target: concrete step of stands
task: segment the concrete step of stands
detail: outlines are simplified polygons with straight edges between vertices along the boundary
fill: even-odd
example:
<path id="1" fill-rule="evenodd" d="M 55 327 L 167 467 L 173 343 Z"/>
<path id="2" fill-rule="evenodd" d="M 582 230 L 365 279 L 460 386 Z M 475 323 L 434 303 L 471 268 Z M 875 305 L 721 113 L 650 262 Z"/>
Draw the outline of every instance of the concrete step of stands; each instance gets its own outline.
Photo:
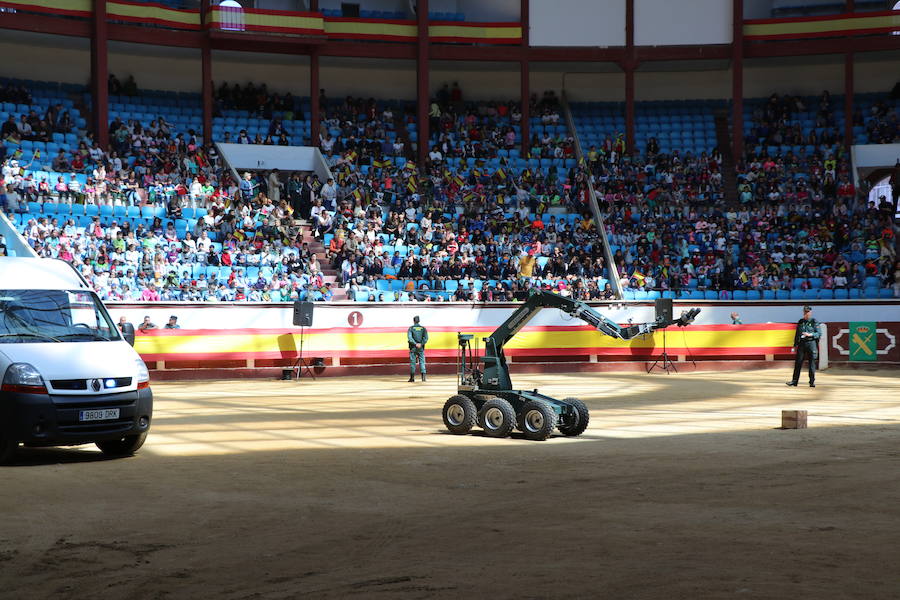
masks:
<path id="1" fill-rule="evenodd" d="M 348 299 L 346 291 L 338 282 L 338 271 L 329 264 L 326 263 L 324 245 L 312 235 L 311 226 L 305 221 L 300 221 L 301 240 L 308 244 L 310 251 L 314 253 L 320 261 L 323 278 L 325 283 L 331 283 L 334 301 L 344 301 Z"/>
<path id="2" fill-rule="evenodd" d="M 724 197 L 727 204 L 736 204 L 739 198 L 737 188 L 737 177 L 735 165 L 735 158 L 732 152 L 731 135 L 729 129 L 728 113 L 718 113 L 715 117 L 715 122 L 717 143 L 723 156 L 722 173 L 722 182 Z"/>

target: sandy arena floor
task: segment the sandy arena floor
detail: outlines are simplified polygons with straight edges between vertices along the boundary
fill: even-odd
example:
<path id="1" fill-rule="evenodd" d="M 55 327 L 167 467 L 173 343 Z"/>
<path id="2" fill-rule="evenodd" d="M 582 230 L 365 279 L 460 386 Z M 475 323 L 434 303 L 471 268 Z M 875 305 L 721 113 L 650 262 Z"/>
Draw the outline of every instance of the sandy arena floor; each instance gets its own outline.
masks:
<path id="1" fill-rule="evenodd" d="M 455 379 L 446 376 L 414 385 L 397 378 L 321 379 L 315 382 L 241 381 L 155 384 L 156 415 L 149 443 L 133 459 L 105 460 L 93 447 L 23 450 L 17 465 L 0 469 L 0 598 L 434 598 L 887 599 L 900 597 L 900 381 L 897 371 L 830 371 L 821 375 L 818 388 L 785 388 L 786 371 L 735 373 L 666 374 L 522 375 L 516 383 L 556 396 L 580 396 L 591 409 L 591 427 L 579 438 L 554 437 L 545 442 L 448 435 L 441 424 L 441 404 L 454 392 Z M 808 409 L 809 430 L 779 430 L 781 409 Z"/>

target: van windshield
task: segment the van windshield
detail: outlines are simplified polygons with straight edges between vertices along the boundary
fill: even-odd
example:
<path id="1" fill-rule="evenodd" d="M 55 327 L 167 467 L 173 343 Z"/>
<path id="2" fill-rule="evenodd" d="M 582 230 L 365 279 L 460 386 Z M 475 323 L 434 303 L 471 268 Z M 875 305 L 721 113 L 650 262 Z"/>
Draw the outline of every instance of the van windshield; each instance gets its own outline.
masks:
<path id="1" fill-rule="evenodd" d="M 107 341 L 120 340 L 121 336 L 95 294 L 82 290 L 0 290 L 0 343 L 42 343 Z"/>

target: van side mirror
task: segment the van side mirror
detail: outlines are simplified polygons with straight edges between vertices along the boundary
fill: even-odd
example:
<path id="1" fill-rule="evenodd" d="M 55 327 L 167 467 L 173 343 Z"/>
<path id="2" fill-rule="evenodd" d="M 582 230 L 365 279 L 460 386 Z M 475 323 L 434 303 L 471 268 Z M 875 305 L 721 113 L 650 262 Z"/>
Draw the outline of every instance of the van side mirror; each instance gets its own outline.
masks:
<path id="1" fill-rule="evenodd" d="M 121 328 L 122 335 L 127 342 L 133 347 L 135 343 L 135 330 L 134 326 L 130 323 L 125 323 Z"/>

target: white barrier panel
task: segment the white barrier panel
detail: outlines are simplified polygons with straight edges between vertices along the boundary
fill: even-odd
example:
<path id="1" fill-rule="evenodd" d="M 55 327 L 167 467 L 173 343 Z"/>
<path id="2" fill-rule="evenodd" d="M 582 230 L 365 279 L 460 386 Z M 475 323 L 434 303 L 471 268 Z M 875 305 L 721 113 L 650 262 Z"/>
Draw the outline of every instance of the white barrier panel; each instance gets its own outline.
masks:
<path id="1" fill-rule="evenodd" d="M 493 305 L 453 303 L 389 304 L 337 304 L 315 303 L 313 325 L 317 328 L 349 327 L 368 328 L 395 327 L 412 322 L 412 317 L 418 315 L 425 325 L 458 325 L 462 327 L 496 327 L 506 319 L 518 305 L 512 304 Z M 137 325 L 146 315 L 161 328 L 172 314 L 178 316 L 181 327 L 195 329 L 292 328 L 293 307 L 290 303 L 274 304 L 186 304 L 150 304 L 140 305 L 108 302 L 107 305 L 116 321 L 122 314 Z M 698 305 L 703 310 L 694 323 L 701 325 L 731 324 L 730 312 L 738 312 L 744 324 L 775 323 L 794 323 L 802 317 L 801 303 L 783 304 L 736 305 L 728 302 L 714 303 L 675 301 L 674 315 Z M 899 320 L 900 301 L 868 304 L 843 303 L 817 304 L 811 302 L 816 320 L 825 323 L 853 320 L 882 322 Z M 623 303 L 595 304 L 597 310 L 617 323 L 638 323 L 654 321 L 655 315 L 653 303 Z M 529 323 L 533 326 L 582 326 L 582 322 L 556 309 L 545 309 Z"/>
<path id="2" fill-rule="evenodd" d="M 529 11 L 530 30 L 529 35 L 530 46 L 595 46 L 604 47 L 625 45 L 625 0 L 530 0 Z"/>

